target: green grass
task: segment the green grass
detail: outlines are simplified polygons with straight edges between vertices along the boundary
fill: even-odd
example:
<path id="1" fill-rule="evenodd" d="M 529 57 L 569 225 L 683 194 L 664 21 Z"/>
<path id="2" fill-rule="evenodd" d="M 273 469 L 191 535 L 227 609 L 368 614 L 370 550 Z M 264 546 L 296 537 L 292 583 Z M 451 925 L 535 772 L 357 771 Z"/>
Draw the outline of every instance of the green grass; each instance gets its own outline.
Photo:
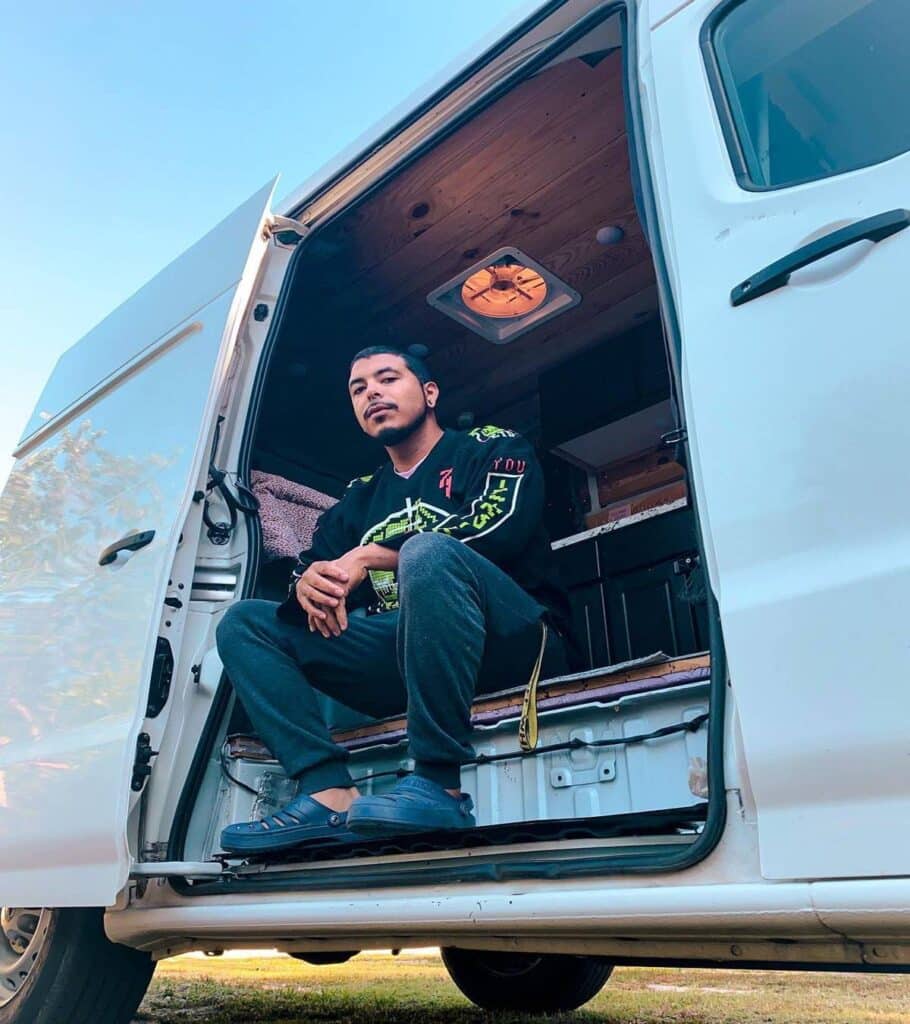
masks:
<path id="1" fill-rule="evenodd" d="M 454 987 L 437 957 L 405 954 L 396 958 L 361 955 L 345 965 L 314 967 L 289 958 L 205 960 L 182 958 L 163 962 L 135 1020 L 144 1024 L 374 1024 L 480 1024 L 487 1021 L 527 1022 L 569 1020 L 582 1024 L 906 1024 L 910 1019 L 910 976 L 623 968 L 617 969 L 601 993 L 582 1010 L 562 1018 L 517 1015 L 492 1017 L 472 1006 Z"/>

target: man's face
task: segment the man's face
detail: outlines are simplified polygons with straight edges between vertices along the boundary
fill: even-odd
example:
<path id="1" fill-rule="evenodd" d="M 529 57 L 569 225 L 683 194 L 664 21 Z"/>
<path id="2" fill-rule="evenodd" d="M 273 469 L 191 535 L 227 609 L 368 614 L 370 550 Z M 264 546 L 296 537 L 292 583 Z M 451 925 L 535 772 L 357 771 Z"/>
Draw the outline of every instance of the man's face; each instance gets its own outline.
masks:
<path id="1" fill-rule="evenodd" d="M 349 392 L 356 418 L 364 432 L 388 446 L 398 443 L 415 431 L 426 417 L 428 404 L 433 407 L 438 390 L 434 383 L 422 384 L 400 356 L 393 354 L 380 354 L 359 359 L 352 365 L 349 383 Z"/>

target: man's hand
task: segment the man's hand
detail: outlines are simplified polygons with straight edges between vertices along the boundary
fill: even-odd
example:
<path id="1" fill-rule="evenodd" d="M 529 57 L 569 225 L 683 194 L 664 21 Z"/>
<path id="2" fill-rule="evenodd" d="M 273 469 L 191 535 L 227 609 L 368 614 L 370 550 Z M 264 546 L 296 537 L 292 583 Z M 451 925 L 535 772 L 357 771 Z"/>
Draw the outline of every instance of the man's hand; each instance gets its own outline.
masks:
<path id="1" fill-rule="evenodd" d="M 346 606 L 347 595 L 365 579 L 364 548 L 355 548 L 338 559 L 313 563 L 297 581 L 296 590 L 297 600 L 307 614 L 310 631 L 317 630 L 325 637 L 339 636 L 348 626 Z"/>
<path id="2" fill-rule="evenodd" d="M 346 585 L 348 581 L 347 574 L 333 561 L 321 561 L 312 563 L 297 581 L 295 591 L 298 602 L 307 615 L 310 631 L 317 629 L 324 636 L 339 635 L 340 631 L 336 613 L 339 603 L 344 601 L 347 594 Z"/>

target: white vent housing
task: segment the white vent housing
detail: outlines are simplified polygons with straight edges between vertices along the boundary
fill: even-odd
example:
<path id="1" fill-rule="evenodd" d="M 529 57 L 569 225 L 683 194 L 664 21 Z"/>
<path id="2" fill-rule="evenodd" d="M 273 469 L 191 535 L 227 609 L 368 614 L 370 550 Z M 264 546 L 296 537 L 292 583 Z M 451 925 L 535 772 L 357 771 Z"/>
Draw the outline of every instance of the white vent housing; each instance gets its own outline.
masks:
<path id="1" fill-rule="evenodd" d="M 581 300 L 579 293 L 517 248 L 504 246 L 428 294 L 427 300 L 430 305 L 495 344 L 505 344 L 531 329 L 578 304 Z"/>

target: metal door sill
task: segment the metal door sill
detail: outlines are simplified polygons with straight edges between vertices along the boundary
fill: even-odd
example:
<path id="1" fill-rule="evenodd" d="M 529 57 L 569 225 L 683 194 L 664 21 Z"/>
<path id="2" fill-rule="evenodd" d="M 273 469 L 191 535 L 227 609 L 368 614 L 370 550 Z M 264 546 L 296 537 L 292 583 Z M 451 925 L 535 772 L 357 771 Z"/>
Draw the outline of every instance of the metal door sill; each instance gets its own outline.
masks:
<path id="1" fill-rule="evenodd" d="M 325 889 L 348 887 L 412 885 L 432 881 L 500 880 L 511 877 L 555 877 L 591 873 L 607 858 L 634 861 L 642 857 L 650 861 L 665 851 L 668 856 L 679 856 L 680 848 L 696 841 L 702 833 L 708 805 L 702 802 L 683 807 L 585 819 L 572 819 L 503 824 L 467 830 L 354 841 L 350 843 L 313 843 L 266 857 L 220 857 L 222 871 L 197 877 L 190 887 L 194 895 L 235 891 Z"/>

